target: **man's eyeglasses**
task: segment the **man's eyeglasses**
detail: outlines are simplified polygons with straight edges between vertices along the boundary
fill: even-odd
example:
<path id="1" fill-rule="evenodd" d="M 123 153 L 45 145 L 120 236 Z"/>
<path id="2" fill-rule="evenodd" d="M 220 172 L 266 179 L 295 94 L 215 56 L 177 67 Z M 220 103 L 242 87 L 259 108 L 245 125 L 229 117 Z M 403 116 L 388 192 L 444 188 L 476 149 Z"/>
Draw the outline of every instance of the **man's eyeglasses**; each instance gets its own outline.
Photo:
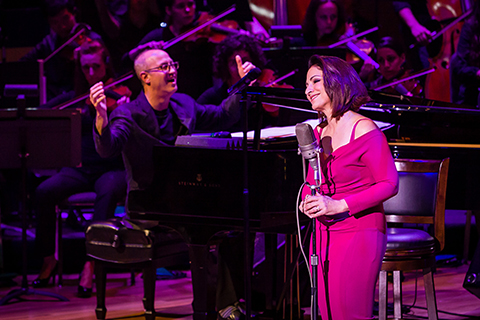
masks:
<path id="1" fill-rule="evenodd" d="M 159 70 L 163 72 L 168 72 L 173 68 L 176 70 L 180 69 L 179 68 L 179 62 L 172 62 L 170 63 L 165 63 L 159 66 L 145 70 L 143 71 L 147 72 L 155 70 Z"/>

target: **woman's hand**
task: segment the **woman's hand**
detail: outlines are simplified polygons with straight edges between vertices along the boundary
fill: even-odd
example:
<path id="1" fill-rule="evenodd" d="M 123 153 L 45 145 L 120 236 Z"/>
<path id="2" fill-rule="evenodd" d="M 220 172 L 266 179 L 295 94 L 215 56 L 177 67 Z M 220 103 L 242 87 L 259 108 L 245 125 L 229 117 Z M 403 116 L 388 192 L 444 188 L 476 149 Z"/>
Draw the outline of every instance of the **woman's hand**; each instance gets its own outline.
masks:
<path id="1" fill-rule="evenodd" d="M 314 195 L 316 196 L 307 195 L 301 203 L 299 207 L 300 211 L 301 211 L 310 218 L 317 218 L 324 215 L 332 215 L 345 212 L 349 210 L 345 200 L 335 200 L 330 197 L 321 195 Z"/>

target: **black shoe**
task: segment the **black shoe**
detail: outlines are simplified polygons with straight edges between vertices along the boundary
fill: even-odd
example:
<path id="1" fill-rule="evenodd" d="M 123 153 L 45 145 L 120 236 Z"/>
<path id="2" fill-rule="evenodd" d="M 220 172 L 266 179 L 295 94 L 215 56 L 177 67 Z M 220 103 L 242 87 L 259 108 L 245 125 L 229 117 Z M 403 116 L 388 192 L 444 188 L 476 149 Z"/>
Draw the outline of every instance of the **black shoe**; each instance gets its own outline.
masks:
<path id="1" fill-rule="evenodd" d="M 79 284 L 77 290 L 77 297 L 82 298 L 90 298 L 92 295 L 92 288 L 88 288 L 81 285 L 80 284 L 82 279 L 83 271 L 82 271 L 79 276 Z M 93 279 L 92 281 L 92 286 L 93 284 Z M 93 278 L 93 275 L 92 276 Z"/>
<path id="2" fill-rule="evenodd" d="M 57 272 L 58 266 L 58 262 L 48 277 L 44 279 L 41 279 L 37 277 L 32 283 L 32 287 L 35 288 L 44 288 L 48 286 L 51 278 L 52 278 L 52 283 L 54 286 L 55 280 L 55 276 Z"/>
<path id="3" fill-rule="evenodd" d="M 92 288 L 87 288 L 79 285 L 78 288 L 77 293 L 77 297 L 82 298 L 90 298 L 92 295 Z"/>

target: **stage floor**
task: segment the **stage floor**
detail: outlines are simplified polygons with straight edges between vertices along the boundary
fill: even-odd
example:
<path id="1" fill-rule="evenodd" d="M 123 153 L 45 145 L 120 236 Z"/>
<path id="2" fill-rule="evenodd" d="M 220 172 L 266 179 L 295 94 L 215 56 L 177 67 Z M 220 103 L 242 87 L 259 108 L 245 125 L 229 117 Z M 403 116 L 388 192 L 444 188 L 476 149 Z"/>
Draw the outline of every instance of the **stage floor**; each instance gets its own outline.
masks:
<path id="1" fill-rule="evenodd" d="M 39 295 L 32 295 L 24 296 L 22 301 L 13 300 L 8 304 L 0 307 L 1 319 L 72 320 L 96 320 L 95 313 L 96 301 L 95 296 L 88 299 L 83 299 L 75 297 L 78 281 L 78 274 L 65 275 L 64 287 L 49 287 L 42 290 L 60 294 L 68 298 L 70 302 L 62 302 Z M 462 286 L 465 275 L 468 269 L 468 265 L 461 265 L 457 267 L 439 267 L 435 276 L 435 281 L 439 319 L 480 319 L 480 299 L 465 290 Z M 108 276 L 106 305 L 107 309 L 107 319 L 144 319 L 142 315 L 143 310 L 142 303 L 143 287 L 141 273 L 136 274 L 136 285 L 130 286 L 130 273 L 113 273 Z M 190 272 L 186 271 L 187 277 L 182 279 L 168 280 L 156 280 L 156 310 L 159 314 L 156 319 L 192 319 L 191 312 L 192 293 Z M 423 277 L 418 272 L 418 292 L 415 305 L 404 318 L 409 319 L 422 319 L 426 318 L 425 301 L 423 286 Z M 405 274 L 403 305 L 409 306 L 413 304 L 415 293 L 415 272 Z M 4 296 L 12 289 L 18 288 L 18 286 L 0 288 L 0 297 Z M 22 277 L 15 277 L 15 282 L 20 283 Z M 36 277 L 32 275 L 28 277 L 30 282 Z M 308 319 L 309 310 L 306 310 L 305 318 Z"/>

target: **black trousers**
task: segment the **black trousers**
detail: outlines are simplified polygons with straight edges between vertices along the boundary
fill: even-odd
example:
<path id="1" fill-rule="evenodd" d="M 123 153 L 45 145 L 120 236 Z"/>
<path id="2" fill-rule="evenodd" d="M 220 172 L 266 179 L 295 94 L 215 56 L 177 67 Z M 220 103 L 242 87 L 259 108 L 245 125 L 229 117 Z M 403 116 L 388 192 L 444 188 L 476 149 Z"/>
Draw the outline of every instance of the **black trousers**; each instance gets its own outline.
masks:
<path id="1" fill-rule="evenodd" d="M 56 205 L 71 195 L 76 193 L 93 191 L 97 194 L 94 206 L 94 215 L 92 220 L 96 221 L 101 220 L 105 220 L 113 217 L 118 202 L 125 198 L 127 189 L 126 174 L 124 170 L 110 171 L 100 171 L 96 170 L 91 172 L 82 168 L 62 168 L 60 172 L 47 179 L 38 186 L 35 192 L 35 198 L 34 205 L 36 212 L 37 218 L 36 241 L 37 251 L 41 257 L 53 255 L 55 251 L 56 214 L 55 209 Z"/>

